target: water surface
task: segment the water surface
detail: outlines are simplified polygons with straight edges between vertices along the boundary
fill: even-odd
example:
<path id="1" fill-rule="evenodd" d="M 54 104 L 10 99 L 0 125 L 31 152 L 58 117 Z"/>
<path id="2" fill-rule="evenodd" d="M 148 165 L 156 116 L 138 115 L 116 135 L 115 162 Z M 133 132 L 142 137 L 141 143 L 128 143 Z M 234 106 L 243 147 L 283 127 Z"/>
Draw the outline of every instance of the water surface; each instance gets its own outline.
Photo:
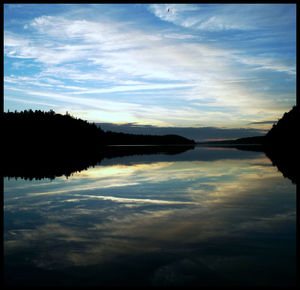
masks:
<path id="1" fill-rule="evenodd" d="M 100 165 L 73 174 L 70 178 L 61 177 L 40 180 L 4 179 L 4 276 L 6 285 L 67 285 L 71 286 L 112 285 L 194 286 L 243 285 L 291 286 L 296 284 L 296 186 L 283 176 L 264 154 L 259 152 L 240 151 L 232 148 L 220 149 L 197 147 L 193 150 L 176 155 L 150 155 L 130 156 L 103 160 Z"/>

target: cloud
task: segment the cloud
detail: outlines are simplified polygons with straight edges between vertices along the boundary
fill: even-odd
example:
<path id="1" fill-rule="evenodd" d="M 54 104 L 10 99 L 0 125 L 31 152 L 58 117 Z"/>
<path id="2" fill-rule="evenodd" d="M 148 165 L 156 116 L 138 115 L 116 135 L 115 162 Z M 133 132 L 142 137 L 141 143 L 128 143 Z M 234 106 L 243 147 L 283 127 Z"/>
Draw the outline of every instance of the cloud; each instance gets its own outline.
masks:
<path id="1" fill-rule="evenodd" d="M 71 93 L 72 95 L 83 94 L 99 94 L 103 93 L 120 92 L 140 91 L 147 90 L 161 90 L 178 89 L 182 89 L 193 86 L 193 84 L 176 84 L 172 83 L 170 84 L 140 84 L 123 86 L 109 87 L 111 88 L 95 89 L 81 88 L 82 92 L 78 91 L 80 92 L 75 91 Z"/>
<path id="2" fill-rule="evenodd" d="M 219 57 L 226 55 L 226 51 L 205 45 L 186 44 L 174 45 L 166 40 L 171 39 L 168 33 L 166 38 L 155 37 L 150 33 L 145 33 L 137 30 L 121 29 L 120 24 L 112 23 L 95 22 L 84 20 L 71 20 L 59 17 L 49 16 L 43 16 L 35 19 L 31 24 L 32 28 L 38 32 L 38 38 L 32 39 L 17 40 L 17 36 L 5 37 L 4 41 L 7 55 L 21 58 L 32 58 L 39 62 L 49 65 L 54 64 L 62 64 L 67 62 L 83 60 L 102 67 L 102 69 L 109 73 L 128 73 L 132 76 L 141 76 L 162 79 L 160 78 L 186 79 L 190 76 L 188 72 L 185 78 L 182 70 L 197 68 L 200 64 L 204 67 L 206 63 L 213 62 L 216 68 L 222 64 L 221 59 L 213 59 Z M 72 40 L 81 41 L 81 44 L 70 44 Z M 176 72 L 180 73 L 176 78 Z M 193 74 L 195 79 L 195 71 Z"/>
<path id="3" fill-rule="evenodd" d="M 42 87 L 53 87 L 53 81 L 50 85 L 51 80 L 47 79 L 47 83 L 43 82 L 45 79 L 42 80 L 42 81 L 36 78 L 36 77 L 18 76 L 7 76 L 3 78 L 5 83 L 15 84 L 19 85 L 17 84 L 23 83 L 21 84 L 32 85 Z M 58 83 L 56 82 L 55 82 L 56 84 Z"/>
<path id="4" fill-rule="evenodd" d="M 210 32 L 214 32 L 230 30 L 239 31 L 251 31 L 268 29 L 271 27 L 275 27 L 280 30 L 290 24 L 295 18 L 295 6 L 291 5 L 249 4 L 230 4 L 220 5 L 216 4 L 208 5 L 207 4 L 201 5 L 186 4 L 188 5 L 175 4 L 171 5 L 167 4 L 154 4 L 149 6 L 149 10 L 157 17 L 162 20 L 187 28 Z M 276 21 L 270 21 L 270 19 L 276 19 Z"/>
<path id="5" fill-rule="evenodd" d="M 10 101 L 16 102 L 19 103 L 27 104 L 38 105 L 45 106 L 53 108 L 59 109 L 60 106 L 59 105 L 52 102 L 53 103 L 47 102 L 45 102 L 37 100 L 31 100 L 19 98 L 12 97 L 8 96 L 4 96 L 4 98 L 5 102 Z"/>
<path id="6" fill-rule="evenodd" d="M 272 53 L 261 51 L 253 55 L 249 50 L 239 46 L 236 42 L 229 46 L 224 39 L 215 42 L 205 33 L 200 34 L 195 30 L 188 30 L 184 28 L 195 27 L 209 20 L 217 26 L 223 26 L 231 19 L 228 14 L 234 19 L 239 17 L 235 5 L 198 5 L 157 4 L 148 6 L 148 11 L 168 21 L 179 23 L 179 27 L 170 27 L 159 30 L 155 26 L 146 28 L 135 23 L 106 16 L 100 17 L 89 17 L 80 10 L 73 9 L 73 14 L 64 12 L 58 15 L 40 15 L 27 22 L 27 31 L 20 32 L 6 29 L 4 36 L 4 51 L 6 59 L 14 59 L 15 64 L 18 59 L 23 63 L 36 65 L 28 71 L 28 77 L 6 75 L 6 83 L 12 84 L 18 89 L 22 88 L 25 95 L 30 92 L 39 92 L 40 88 L 49 89 L 40 96 L 55 98 L 54 94 L 60 95 L 55 99 L 78 106 L 82 105 L 92 111 L 90 99 L 96 100 L 95 110 L 100 109 L 99 105 L 102 99 L 113 98 L 116 103 L 124 103 L 136 104 L 135 108 L 125 113 L 121 111 L 119 120 L 124 122 L 139 121 L 145 123 L 165 125 L 170 124 L 177 126 L 181 121 L 183 126 L 190 122 L 198 123 L 207 122 L 207 126 L 215 126 L 217 122 L 225 122 L 225 126 L 237 123 L 241 126 L 246 126 L 251 120 L 275 118 L 288 109 L 294 94 L 291 90 L 291 81 L 295 81 L 295 71 L 295 59 L 290 56 L 282 56 L 282 52 Z M 267 12 L 257 13 L 257 7 L 243 6 L 243 13 L 250 11 L 256 12 L 258 20 Z M 15 71 L 18 75 L 23 68 L 14 64 Z M 67 111 L 78 110 L 78 107 L 71 106 Z M 273 7 L 270 15 L 278 15 Z M 247 47 L 248 40 L 243 39 L 243 45 Z M 281 78 L 280 83 L 274 80 L 275 76 Z M 96 112 L 90 111 L 90 116 L 95 116 Z M 200 17 L 202 21 L 191 23 Z M 284 85 L 286 92 L 279 91 Z M 12 87 L 5 86 L 6 91 Z M 86 97 L 93 94 L 93 98 Z M 87 100 L 86 107 L 83 100 Z M 121 120 L 121 116 L 128 118 Z M 108 120 L 108 114 L 104 119 Z M 35 98 L 39 97 L 34 93 Z"/>
<path id="7" fill-rule="evenodd" d="M 4 46 L 9 47 L 16 47 L 25 46 L 29 45 L 30 41 L 27 39 L 22 38 L 18 35 L 15 35 L 15 34 L 8 31 L 4 31 Z"/>
<path id="8" fill-rule="evenodd" d="M 61 40 L 76 40 L 84 44 L 68 45 L 64 47 L 60 47 L 61 49 L 66 48 L 69 50 L 78 51 L 89 50 L 92 46 L 90 45 L 97 45 L 96 48 L 101 50 L 126 48 L 131 45 L 131 39 L 132 33 L 128 33 L 124 30 L 122 34 L 118 31 L 122 30 L 122 26 L 125 23 L 118 23 L 106 20 L 97 22 L 84 19 L 80 20 L 73 19 L 73 20 L 67 18 L 56 16 L 42 16 L 36 18 L 30 23 L 31 27 L 38 31 L 38 33 L 42 36 L 46 35 Z"/>
<path id="9" fill-rule="evenodd" d="M 238 29 L 238 30 L 242 29 L 244 30 L 247 28 L 246 27 L 242 25 L 234 24 L 230 21 L 226 21 L 220 17 L 215 16 L 211 16 L 210 18 L 202 22 L 195 27 L 200 30 L 213 31 L 229 30 L 233 30 Z"/>
<path id="10" fill-rule="evenodd" d="M 180 26 L 187 28 L 191 28 L 199 30 L 214 31 L 236 29 L 244 29 L 248 27 L 240 23 L 236 23 L 225 16 L 222 12 L 222 8 L 218 7 L 218 5 L 212 5 L 208 6 L 202 5 L 198 5 L 186 4 L 188 5 L 175 4 L 171 5 L 167 4 L 152 4 L 149 8 L 152 13 L 156 16 L 162 20 L 167 21 Z"/>
<path id="11" fill-rule="evenodd" d="M 28 40 L 16 41 L 16 37 L 12 39 L 5 37 L 6 55 L 23 58 L 33 58 L 37 61 L 47 64 L 62 64 L 68 62 L 86 60 L 91 64 L 97 65 L 108 74 L 127 75 L 135 77 L 175 79 L 179 80 L 196 79 L 211 74 L 209 68 L 213 68 L 212 73 L 223 74 L 229 71 L 228 60 L 235 58 L 236 61 L 252 65 L 254 61 L 235 56 L 235 51 L 225 50 L 201 43 L 190 43 L 172 44 L 166 40 L 171 38 L 152 37 L 154 35 L 136 30 L 120 28 L 121 24 L 89 21 L 85 20 L 72 20 L 60 17 L 48 16 L 42 16 L 32 20 L 31 25 L 39 34 L 40 40 L 31 40 L 28 48 Z M 270 59 L 263 68 L 276 69 L 282 69 L 283 66 L 273 65 Z M 193 8 L 182 6 L 179 11 L 194 10 Z M 81 41 L 81 44 L 70 43 L 74 40 Z M 259 59 L 256 63 L 262 63 L 263 59 Z M 45 37 L 49 37 L 45 41 L 41 42 Z M 85 72 L 80 72 L 84 76 Z"/>
<path id="12" fill-rule="evenodd" d="M 273 124 L 277 122 L 277 120 L 272 120 L 274 121 L 262 121 L 252 122 L 248 124 Z"/>
<path id="13" fill-rule="evenodd" d="M 102 39 L 112 39 L 125 37 L 116 27 L 112 28 L 100 23 L 84 22 L 84 27 L 80 27 L 81 22 L 57 18 L 52 18 L 41 17 L 32 22 L 44 33 L 53 34 L 52 30 L 61 32 L 61 37 L 79 38 L 86 44 L 76 45 L 64 45 L 56 47 L 54 52 L 48 49 L 43 51 L 43 56 L 37 56 L 38 61 L 46 62 L 48 66 L 40 75 L 47 75 L 51 77 L 60 75 L 65 78 L 80 81 L 89 80 L 124 81 L 136 78 L 141 78 L 149 80 L 182 81 L 182 85 L 170 85 L 166 84 L 158 85 L 149 84 L 149 85 L 126 87 L 119 86 L 108 88 L 85 89 L 86 93 L 91 94 L 110 93 L 150 89 L 162 90 L 168 86 L 170 89 L 180 86 L 187 89 L 192 80 L 195 93 L 189 94 L 194 90 L 187 90 L 183 99 L 203 99 L 212 106 L 229 106 L 241 109 L 245 108 L 245 104 L 251 104 L 255 107 L 264 100 L 257 94 L 256 101 L 252 102 L 254 95 L 252 91 L 248 92 L 244 91 L 244 84 L 238 86 L 228 82 L 224 84 L 224 75 L 232 79 L 238 78 L 233 65 L 241 64 L 257 68 L 289 72 L 293 71 L 293 66 L 288 67 L 270 60 L 266 61 L 263 57 L 256 59 L 237 55 L 238 51 L 221 49 L 206 44 L 190 43 L 173 44 L 165 40 L 152 39 L 150 35 L 141 37 L 141 32 L 127 30 L 127 49 L 122 49 L 114 42 L 104 50 Z M 79 68 L 81 64 L 63 67 L 56 65 L 76 59 L 77 63 L 83 59 L 94 66 L 93 71 L 86 71 L 82 72 Z M 73 94 L 82 94 L 84 89 L 76 91 L 74 86 Z M 99 38 L 98 27 L 103 35 Z M 49 63 L 57 66 L 49 67 Z M 49 31 L 44 28 L 50 27 Z M 239 94 L 239 98 L 234 97 Z M 101 42 L 101 48 L 98 47 Z"/>
<path id="14" fill-rule="evenodd" d="M 115 110 L 120 111 L 124 110 L 125 111 L 129 110 L 130 112 L 130 108 L 139 108 L 140 106 L 141 105 L 124 102 L 118 102 L 112 101 L 102 100 L 91 98 L 81 98 L 69 96 L 69 95 L 52 92 L 48 92 L 28 90 L 18 89 L 14 87 L 11 87 L 7 89 L 9 89 L 22 92 L 27 94 L 27 95 L 40 97 L 73 104 L 80 104 L 84 106 L 106 110 L 110 111 L 114 111 Z"/>
<path id="15" fill-rule="evenodd" d="M 181 14 L 187 12 L 196 11 L 200 9 L 196 5 L 188 4 L 179 4 L 181 5 L 175 4 L 153 4 L 149 6 L 149 10 L 155 14 L 155 16 L 156 16 L 163 20 L 176 23 L 178 22 L 178 18 L 181 17 Z"/>
<path id="16" fill-rule="evenodd" d="M 280 72 L 283 72 L 294 75 L 296 74 L 296 70 L 295 63 L 296 59 L 294 58 L 287 59 L 285 58 L 281 59 L 280 60 L 279 55 L 272 57 L 266 54 L 261 54 L 263 55 L 253 56 L 246 56 L 248 55 L 241 56 L 237 55 L 233 56 L 236 60 L 242 64 L 246 64 L 249 68 L 251 71 L 251 69 L 258 70 L 268 70 Z"/>

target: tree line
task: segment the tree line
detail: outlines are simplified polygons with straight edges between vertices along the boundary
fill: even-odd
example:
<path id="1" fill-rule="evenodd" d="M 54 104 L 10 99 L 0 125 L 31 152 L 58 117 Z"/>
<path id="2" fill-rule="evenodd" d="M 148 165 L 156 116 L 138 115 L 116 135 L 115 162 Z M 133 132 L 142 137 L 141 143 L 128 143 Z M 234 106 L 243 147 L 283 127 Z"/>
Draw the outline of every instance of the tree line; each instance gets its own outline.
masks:
<path id="1" fill-rule="evenodd" d="M 86 121 L 69 115 L 56 114 L 53 110 L 46 112 L 40 110 L 32 111 L 33 110 L 18 112 L 4 112 L 4 137 L 9 138 L 10 142 L 14 140 L 17 142 L 22 140 L 24 146 L 28 142 L 32 146 L 38 145 L 43 146 L 50 144 L 55 147 L 59 147 L 62 149 L 68 149 L 69 146 L 83 147 L 87 146 L 91 148 L 108 145 L 167 145 L 174 144 L 178 145 L 191 144 L 195 144 L 195 141 L 176 135 L 145 135 L 111 132 L 112 131 L 105 132 L 94 123 L 90 123 Z"/>
<path id="2" fill-rule="evenodd" d="M 104 131 L 94 123 L 90 123 L 85 120 L 73 117 L 68 113 L 64 115 L 55 113 L 53 110 L 47 112 L 39 110 L 34 111 L 28 110 L 18 112 L 4 112 L 2 115 L 2 150 L 3 154 L 2 165 L 2 176 L 25 176 L 52 177 L 63 174 L 67 176 L 72 172 L 86 168 L 90 165 L 96 165 L 104 158 L 136 154 L 152 154 L 164 152 L 170 152 L 171 155 L 182 150 L 174 148 L 168 148 L 168 145 L 184 145 L 190 148 L 195 145 L 195 141 L 176 135 L 155 136 L 147 135 L 127 134 L 108 131 Z M 107 146 L 109 145 L 161 145 L 150 148 L 142 147 L 138 148 L 133 147 L 129 148 Z"/>

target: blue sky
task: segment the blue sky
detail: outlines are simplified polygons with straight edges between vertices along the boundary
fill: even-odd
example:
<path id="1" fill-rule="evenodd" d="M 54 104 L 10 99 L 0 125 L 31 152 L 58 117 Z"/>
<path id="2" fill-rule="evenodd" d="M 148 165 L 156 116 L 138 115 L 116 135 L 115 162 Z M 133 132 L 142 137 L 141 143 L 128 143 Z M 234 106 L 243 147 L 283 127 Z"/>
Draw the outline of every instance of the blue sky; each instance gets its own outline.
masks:
<path id="1" fill-rule="evenodd" d="M 131 123 L 167 127 L 211 127 L 267 129 L 296 103 L 296 4 L 5 4 L 4 9 L 4 110 L 18 111 L 28 109 L 54 110 L 60 113 L 70 112 L 74 116 L 94 122 L 117 123 Z"/>

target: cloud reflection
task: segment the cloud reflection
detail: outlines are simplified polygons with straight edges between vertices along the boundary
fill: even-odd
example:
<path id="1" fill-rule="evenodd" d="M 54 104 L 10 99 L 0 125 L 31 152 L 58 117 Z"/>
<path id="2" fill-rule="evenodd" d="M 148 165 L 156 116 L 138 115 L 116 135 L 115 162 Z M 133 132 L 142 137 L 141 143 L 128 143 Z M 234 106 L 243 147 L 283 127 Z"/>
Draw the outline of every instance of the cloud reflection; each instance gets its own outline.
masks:
<path id="1" fill-rule="evenodd" d="M 38 186 L 30 187 L 29 180 L 24 190 L 14 181 L 15 190 L 7 179 L 4 184 L 10 189 L 5 195 L 5 254 L 8 260 L 15 256 L 18 262 L 23 259 L 18 253 L 30 253 L 30 265 L 43 270 L 58 269 L 65 271 L 71 267 L 112 267 L 115 276 L 122 275 L 123 268 L 117 265 L 129 265 L 135 260 L 140 266 L 135 275 L 147 275 L 147 282 L 155 285 L 189 283 L 201 283 L 197 279 L 210 271 L 214 277 L 223 272 L 227 280 L 234 281 L 226 271 L 226 264 L 232 262 L 232 272 L 237 274 L 242 264 L 247 260 L 251 266 L 269 273 L 281 250 L 285 253 L 284 261 L 289 265 L 293 265 L 291 258 L 295 241 L 295 186 L 281 176 L 266 157 L 257 153 L 257 158 L 204 161 L 155 162 L 146 164 L 97 166 L 86 171 L 75 174 L 67 180 L 59 177 L 54 185 L 48 184 L 49 189 L 40 182 L 43 191 L 38 190 Z M 158 264 L 149 270 L 142 259 L 158 259 Z M 285 250 L 278 241 L 278 234 L 285 238 Z M 106 279 L 113 283 L 114 278 L 107 275 Z M 246 281 L 249 277 L 243 271 L 242 276 Z M 94 275 L 89 277 L 98 281 Z M 190 270 L 191 276 L 185 276 Z M 270 255 L 268 262 L 265 255 Z M 167 279 L 169 274 L 174 278 Z M 277 263 L 278 270 L 281 266 Z"/>

